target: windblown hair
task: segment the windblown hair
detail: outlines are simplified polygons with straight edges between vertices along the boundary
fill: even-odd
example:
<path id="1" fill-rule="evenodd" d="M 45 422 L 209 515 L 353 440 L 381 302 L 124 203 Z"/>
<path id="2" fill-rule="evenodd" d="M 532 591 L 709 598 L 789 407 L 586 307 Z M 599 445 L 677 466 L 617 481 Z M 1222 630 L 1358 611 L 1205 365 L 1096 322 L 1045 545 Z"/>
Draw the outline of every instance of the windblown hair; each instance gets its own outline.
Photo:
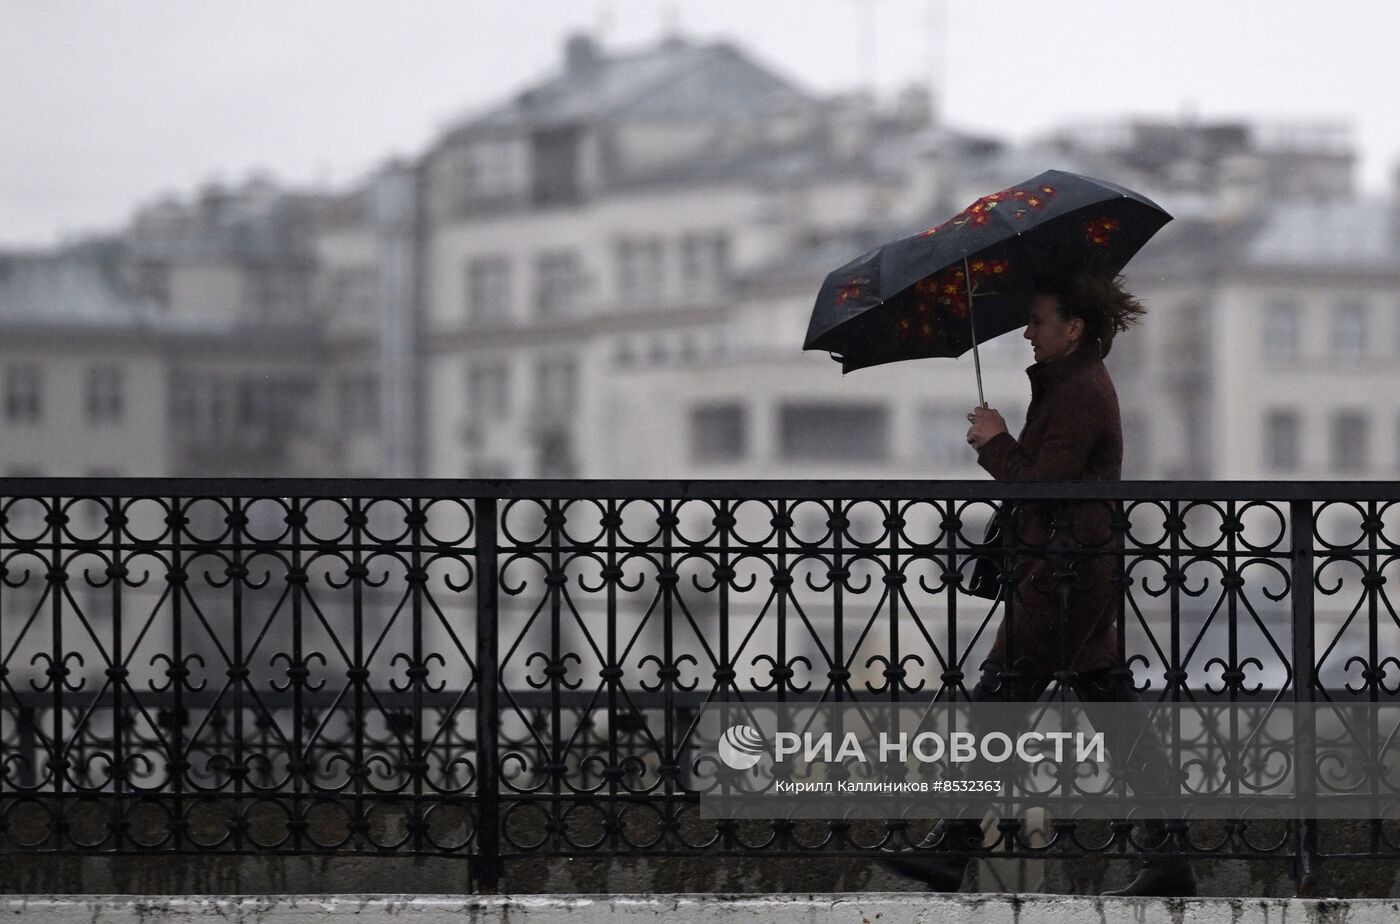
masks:
<path id="1" fill-rule="evenodd" d="M 1096 339 L 1100 342 L 1102 355 L 1107 356 L 1115 336 L 1140 320 L 1146 312 L 1146 307 L 1123 287 L 1123 277 L 1091 273 L 1080 271 L 1036 278 L 1034 294 L 1053 295 L 1058 301 L 1060 314 L 1067 321 L 1077 317 L 1084 321 L 1086 339 Z"/>

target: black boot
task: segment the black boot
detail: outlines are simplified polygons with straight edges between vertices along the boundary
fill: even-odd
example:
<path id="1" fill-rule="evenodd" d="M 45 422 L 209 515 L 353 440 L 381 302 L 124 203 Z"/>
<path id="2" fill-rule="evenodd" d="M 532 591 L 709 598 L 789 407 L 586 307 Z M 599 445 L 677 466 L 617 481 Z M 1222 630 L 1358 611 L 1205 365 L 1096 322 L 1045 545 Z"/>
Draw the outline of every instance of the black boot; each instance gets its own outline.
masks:
<path id="1" fill-rule="evenodd" d="M 1197 893 L 1197 884 L 1191 864 L 1184 860 L 1157 859 L 1144 861 L 1141 869 L 1135 879 L 1126 887 L 1100 893 L 1104 897 L 1125 897 L 1142 896 L 1165 897 L 1194 897 Z"/>
<path id="2" fill-rule="evenodd" d="M 1165 897 L 1192 897 L 1196 895 L 1197 884 L 1191 864 L 1187 860 L 1161 856 L 1160 852 L 1168 846 L 1169 832 L 1165 822 L 1159 819 L 1144 820 L 1145 833 L 1143 851 L 1143 865 L 1135 879 L 1128 885 L 1120 889 L 1102 892 L 1101 897 L 1127 897 L 1142 896 Z"/>
<path id="3" fill-rule="evenodd" d="M 981 842 L 981 827 L 975 822 L 963 820 L 951 822 L 940 821 L 914 850 L 902 852 L 898 855 L 877 860 L 881 865 L 896 873 L 916 879 L 935 892 L 956 892 L 960 890 L 966 869 L 970 862 L 970 857 L 952 855 L 949 851 L 975 849 Z"/>

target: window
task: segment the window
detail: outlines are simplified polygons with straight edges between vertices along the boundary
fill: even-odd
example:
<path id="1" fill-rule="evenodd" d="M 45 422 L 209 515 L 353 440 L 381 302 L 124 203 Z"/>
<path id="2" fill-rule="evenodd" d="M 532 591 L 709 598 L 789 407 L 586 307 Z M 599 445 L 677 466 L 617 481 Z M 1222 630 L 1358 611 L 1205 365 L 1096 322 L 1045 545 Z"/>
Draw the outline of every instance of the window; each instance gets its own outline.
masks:
<path id="1" fill-rule="evenodd" d="M 6 369 L 5 380 L 5 406 L 6 420 L 12 423 L 37 424 L 42 416 L 42 372 L 37 366 L 25 364 L 11 366 Z"/>
<path id="2" fill-rule="evenodd" d="M 295 316 L 305 310 L 310 300 L 310 274 L 302 269 L 270 268 L 261 268 L 248 272 L 245 278 L 251 302 L 263 318 L 271 318 Z"/>
<path id="3" fill-rule="evenodd" d="M 464 189 L 470 199 L 479 199 L 510 196 L 521 192 L 524 176 L 523 147 L 519 142 L 511 140 L 490 140 L 475 142 L 465 149 L 461 163 Z"/>
<path id="4" fill-rule="evenodd" d="M 198 397 L 196 391 L 196 381 L 192 375 L 182 371 L 173 371 L 168 378 L 167 384 L 168 406 L 168 420 L 175 429 L 186 429 L 195 426 L 198 410 Z"/>
<path id="5" fill-rule="evenodd" d="M 135 287 L 137 291 L 163 306 L 167 306 L 169 302 L 169 266 L 164 263 L 149 261 L 137 265 L 136 272 Z"/>
<path id="6" fill-rule="evenodd" d="M 695 335 L 685 334 L 680 336 L 677 358 L 682 365 L 694 365 L 697 361 L 699 353 Z"/>
<path id="7" fill-rule="evenodd" d="M 167 413 L 169 424 L 178 429 L 182 429 L 193 425 L 196 411 L 196 404 L 189 376 L 181 372 L 172 372 L 168 378 L 167 386 L 168 406 Z"/>
<path id="8" fill-rule="evenodd" d="M 720 328 L 712 332 L 709 340 L 708 351 L 709 357 L 714 360 L 722 360 L 730 354 L 729 328 Z"/>
<path id="9" fill-rule="evenodd" d="M 536 276 L 535 305 L 538 316 L 543 319 L 562 317 L 576 313 L 580 305 L 580 291 L 582 284 L 582 275 L 577 255 L 570 251 L 550 251 L 538 256 L 536 262 Z"/>
<path id="10" fill-rule="evenodd" d="M 1291 472 L 1296 470 L 1300 463 L 1300 416 L 1294 411 L 1272 411 L 1267 415 L 1265 423 L 1265 468 L 1277 472 Z"/>
<path id="11" fill-rule="evenodd" d="M 466 270 L 467 316 L 469 323 L 499 323 L 507 321 L 511 317 L 510 293 L 510 262 L 507 257 L 494 256 L 474 259 L 469 262 Z"/>
<path id="12" fill-rule="evenodd" d="M 251 419 L 256 416 L 254 391 L 248 387 L 239 388 L 236 382 L 228 378 L 199 376 L 183 371 L 171 373 L 169 410 L 171 423 L 178 429 L 205 434 L 215 432 L 238 423 L 234 415 L 239 414 Z"/>
<path id="13" fill-rule="evenodd" d="M 478 363 L 469 367 L 467 374 L 467 411 L 471 422 L 479 424 L 501 419 L 509 414 L 509 368 L 504 362 L 495 361 Z"/>
<path id="14" fill-rule="evenodd" d="M 887 407 L 876 404 L 839 404 L 795 403 L 781 407 L 779 413 L 779 444 L 782 458 L 794 461 L 878 462 L 887 459 L 889 430 Z"/>
<path id="15" fill-rule="evenodd" d="M 1353 300 L 1346 300 L 1336 306 L 1331 319 L 1331 349 L 1333 354 L 1339 358 L 1348 359 L 1360 359 L 1366 354 L 1367 330 L 1367 307 L 1365 303 Z"/>
<path id="16" fill-rule="evenodd" d="M 727 236 L 721 232 L 707 233 L 689 233 L 683 236 L 681 242 L 681 280 L 687 292 L 696 288 L 711 289 L 721 286 L 727 279 L 729 271 L 729 241 Z"/>
<path id="17" fill-rule="evenodd" d="M 922 460 L 940 466 L 965 467 L 975 464 L 976 455 L 965 438 L 970 425 L 965 410 L 946 406 L 921 408 L 918 417 L 919 454 Z"/>
<path id="18" fill-rule="evenodd" d="M 536 466 L 538 478 L 571 478 L 577 476 L 577 465 L 574 455 L 572 439 L 566 431 L 558 428 L 542 430 L 536 437 Z"/>
<path id="19" fill-rule="evenodd" d="M 124 377 L 123 370 L 113 366 L 96 366 L 88 369 L 86 384 L 86 414 L 88 422 L 95 424 L 121 422 L 124 410 L 124 397 L 123 393 Z"/>
<path id="20" fill-rule="evenodd" d="M 256 424 L 266 415 L 267 407 L 271 402 L 266 392 L 265 384 L 245 378 L 231 384 L 234 403 L 234 415 L 233 422 L 238 426 L 244 427 Z"/>
<path id="21" fill-rule="evenodd" d="M 1330 428 L 1331 458 L 1331 470 L 1337 474 L 1352 474 L 1366 471 L 1369 467 L 1369 430 L 1367 417 L 1361 411 L 1341 411 L 1333 415 Z"/>
<path id="22" fill-rule="evenodd" d="M 655 237 L 640 239 L 621 239 L 616 246 L 619 300 L 626 303 L 657 302 L 662 298 L 664 291 L 664 251 L 662 239 Z"/>
<path id="23" fill-rule="evenodd" d="M 353 267 L 334 270 L 328 274 L 324 290 L 326 302 L 325 309 L 329 314 L 350 318 L 371 318 L 375 316 L 379 300 L 378 286 L 379 282 L 377 270 L 372 267 Z"/>
<path id="24" fill-rule="evenodd" d="M 205 402 L 204 407 L 205 413 L 201 415 L 198 421 L 199 428 L 211 431 L 217 431 L 232 425 L 235 400 L 235 384 L 231 380 L 215 379 L 204 382 L 201 391 Z"/>
<path id="25" fill-rule="evenodd" d="M 1264 351 L 1267 358 L 1277 360 L 1293 359 L 1298 356 L 1300 336 L 1300 320 L 1301 312 L 1299 306 L 1293 302 L 1277 302 L 1266 307 L 1264 330 Z"/>
<path id="26" fill-rule="evenodd" d="M 689 427 L 690 456 L 693 460 L 699 462 L 736 461 L 743 458 L 747 449 L 746 416 L 744 407 L 737 403 L 700 405 L 691 409 Z"/>
<path id="27" fill-rule="evenodd" d="M 341 380 L 339 391 L 339 414 L 342 429 L 347 432 L 372 432 L 378 429 L 380 422 L 379 382 L 376 376 L 367 374 L 346 377 Z"/>
<path id="28" fill-rule="evenodd" d="M 541 422 L 565 420 L 577 408 L 577 365 L 573 358 L 568 356 L 548 356 L 540 359 L 536 367 L 535 393 L 536 397 L 536 415 Z"/>
<path id="29" fill-rule="evenodd" d="M 578 182 L 578 159 L 581 135 L 577 128 L 566 127 L 539 130 L 532 138 L 532 161 L 534 169 L 533 198 L 536 205 L 555 205 L 570 204 L 579 201 L 581 192 Z"/>

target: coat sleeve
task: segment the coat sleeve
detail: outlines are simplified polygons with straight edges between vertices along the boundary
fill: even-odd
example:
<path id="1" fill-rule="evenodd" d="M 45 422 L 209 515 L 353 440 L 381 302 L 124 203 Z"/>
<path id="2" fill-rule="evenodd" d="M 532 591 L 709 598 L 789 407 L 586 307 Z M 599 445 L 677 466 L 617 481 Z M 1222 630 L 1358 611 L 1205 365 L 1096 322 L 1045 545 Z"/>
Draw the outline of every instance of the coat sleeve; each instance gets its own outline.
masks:
<path id="1" fill-rule="evenodd" d="M 1000 481 L 1079 480 L 1084 476 L 1090 455 L 1105 419 L 1106 404 L 1095 390 L 1082 380 L 1076 383 L 1066 382 L 1064 392 L 1057 396 L 1053 414 L 1038 452 L 1030 455 L 1009 433 L 1002 433 L 983 444 L 978 454 L 978 464 Z"/>

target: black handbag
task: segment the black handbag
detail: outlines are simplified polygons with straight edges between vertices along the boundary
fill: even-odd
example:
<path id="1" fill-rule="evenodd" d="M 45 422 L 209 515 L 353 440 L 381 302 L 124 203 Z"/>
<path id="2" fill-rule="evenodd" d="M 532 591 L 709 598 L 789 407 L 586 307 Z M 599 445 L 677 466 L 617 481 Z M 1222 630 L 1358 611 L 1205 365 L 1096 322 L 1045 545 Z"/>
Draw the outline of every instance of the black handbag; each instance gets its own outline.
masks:
<path id="1" fill-rule="evenodd" d="M 1003 570 L 1006 531 L 1011 514 L 1011 504 L 1004 503 L 989 521 L 982 541 L 974 545 L 971 553 L 975 560 L 972 575 L 963 593 L 995 601 L 1001 594 L 999 576 Z"/>

